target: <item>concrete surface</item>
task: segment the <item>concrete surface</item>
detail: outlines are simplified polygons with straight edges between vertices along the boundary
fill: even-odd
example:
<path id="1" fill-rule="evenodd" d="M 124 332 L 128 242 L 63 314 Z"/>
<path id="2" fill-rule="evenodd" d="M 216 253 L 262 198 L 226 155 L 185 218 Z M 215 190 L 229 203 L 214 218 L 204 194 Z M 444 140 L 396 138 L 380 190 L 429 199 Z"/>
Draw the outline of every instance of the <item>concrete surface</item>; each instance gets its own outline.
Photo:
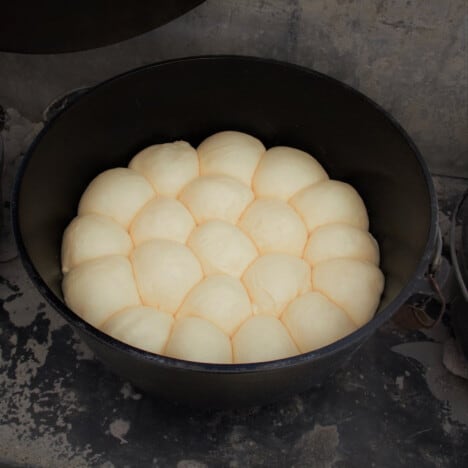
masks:
<path id="1" fill-rule="evenodd" d="M 38 121 L 41 113 L 51 100 L 72 89 L 93 84 L 129 69 L 153 62 L 183 56 L 206 54 L 246 54 L 285 60 L 314 68 L 354 86 L 378 102 L 398 119 L 414 138 L 434 173 L 468 177 L 468 2 L 464 0 L 255 0 L 207 0 L 204 4 L 164 27 L 131 40 L 96 50 L 70 54 L 34 56 L 0 53 L 0 104 L 17 109 L 31 120 Z"/>

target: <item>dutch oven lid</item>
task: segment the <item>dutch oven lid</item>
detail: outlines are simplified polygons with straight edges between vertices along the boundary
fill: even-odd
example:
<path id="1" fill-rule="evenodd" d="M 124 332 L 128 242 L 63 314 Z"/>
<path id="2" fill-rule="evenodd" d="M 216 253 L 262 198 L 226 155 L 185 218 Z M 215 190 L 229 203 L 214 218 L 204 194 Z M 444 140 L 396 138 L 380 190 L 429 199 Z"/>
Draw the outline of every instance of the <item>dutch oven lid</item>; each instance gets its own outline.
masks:
<path id="1" fill-rule="evenodd" d="M 95 48 L 115 43 L 141 34 L 171 21 L 203 2 L 205 0 L 143 0 L 136 2 L 125 0 L 83 0 L 75 2 L 68 2 L 61 0 L 48 0 L 40 2 L 35 0 L 10 0 L 1 4 L 0 51 L 22 53 L 56 53 L 71 52 Z"/>

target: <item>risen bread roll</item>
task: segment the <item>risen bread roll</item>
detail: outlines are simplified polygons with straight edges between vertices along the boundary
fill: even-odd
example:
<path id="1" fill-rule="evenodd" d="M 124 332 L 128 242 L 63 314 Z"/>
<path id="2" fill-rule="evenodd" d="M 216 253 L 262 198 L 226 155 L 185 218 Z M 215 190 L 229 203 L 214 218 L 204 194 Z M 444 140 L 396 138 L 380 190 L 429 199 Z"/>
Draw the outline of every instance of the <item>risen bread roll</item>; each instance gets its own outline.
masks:
<path id="1" fill-rule="evenodd" d="M 370 263 L 352 259 L 335 259 L 320 263 L 312 270 L 312 287 L 330 298 L 345 311 L 358 326 L 362 326 L 371 319 L 378 305 L 384 284 L 384 279 L 382 274 L 378 267 Z"/>
<path id="2" fill-rule="evenodd" d="M 252 191 L 249 187 L 234 179 L 226 176 L 202 176 L 196 179 L 184 188 L 179 198 L 188 207 L 198 224 L 214 219 L 224 220 L 232 223 L 236 223 L 242 213 L 254 198 Z"/>
<path id="3" fill-rule="evenodd" d="M 197 316 L 208 320 L 215 324 L 229 336 L 251 315 L 251 304 L 246 291 L 240 280 L 231 276 L 225 275 L 213 275 L 206 278 L 191 290 L 177 314 L 177 318 L 188 316 Z"/>
<path id="4" fill-rule="evenodd" d="M 260 199 L 251 204 L 242 217 L 239 224 L 242 229 L 255 241 L 261 255 L 272 252 L 280 252 L 287 253 L 301 257 L 307 240 L 307 231 L 300 217 L 289 204 L 280 200 L 264 199 Z"/>
<path id="5" fill-rule="evenodd" d="M 234 276 L 240 277 L 251 262 L 257 257 L 258 253 L 254 243 L 237 227 L 223 221 L 213 220 L 205 223 L 195 229 L 188 240 L 187 244 L 197 256 L 200 261 L 204 271 L 205 275 L 223 273 Z"/>
<path id="6" fill-rule="evenodd" d="M 64 233 L 62 247 L 62 269 L 63 273 L 67 273 L 70 269 L 88 260 L 108 255 L 119 255 L 128 256 L 133 248 L 132 240 L 127 232 L 120 224 L 105 216 L 94 214 L 90 214 L 76 217 L 67 228 Z"/>
<path id="7" fill-rule="evenodd" d="M 308 352 L 325 346 L 353 332 L 357 327 L 343 310 L 331 302 L 323 295 L 314 291 L 297 298 L 287 308 L 282 317 L 283 321 L 301 352 Z"/>
<path id="8" fill-rule="evenodd" d="M 126 308 L 114 314 L 103 323 L 101 330 L 111 336 L 121 341 L 149 352 L 158 353 L 162 353 L 170 335 L 174 320 L 172 315 L 147 306 L 138 306 Z"/>
<path id="9" fill-rule="evenodd" d="M 207 138 L 199 145 L 197 149 L 200 161 L 200 175 L 224 175 L 232 177 L 250 187 L 253 175 L 257 167 L 261 157 L 266 150 L 263 144 L 257 139 L 244 133 L 232 131 L 224 131 L 215 134 Z"/>
<path id="10" fill-rule="evenodd" d="M 64 276 L 62 285 L 65 301 L 72 310 L 92 325 L 98 327 L 113 314 L 124 308 L 141 304 L 133 275 L 132 266 L 128 258 L 121 256 L 106 256 L 82 263 Z"/>
<path id="11" fill-rule="evenodd" d="M 167 240 L 152 240 L 141 245 L 134 250 L 131 257 L 139 292 L 144 304 L 150 305 L 168 313 L 174 314 L 190 289 L 202 279 L 203 275 L 200 264 L 195 256 L 188 247 L 178 242 Z"/>
<path id="12" fill-rule="evenodd" d="M 369 262 L 378 265 L 379 263 L 379 251 L 377 243 L 370 233 L 346 224 L 336 223 L 338 224 L 327 224 L 319 227 L 314 230 L 309 237 L 304 254 L 304 259 L 307 260 L 312 267 L 316 265 L 320 262 L 336 258 L 350 258 Z"/>
<path id="13" fill-rule="evenodd" d="M 342 223 L 349 224 L 363 230 L 367 231 L 369 225 L 367 213 L 365 206 L 361 198 L 354 188 L 348 184 L 334 180 L 327 180 L 304 189 L 298 193 L 291 199 L 291 203 L 301 216 L 305 223 L 309 232 L 320 226 L 329 223 Z"/>
<path id="14" fill-rule="evenodd" d="M 127 229 L 136 214 L 155 194 L 151 186 L 145 178 L 133 170 L 124 168 L 117 168 L 105 171 L 96 177 L 90 184 L 82 196 L 78 208 L 78 215 L 84 215 L 93 213 L 107 216 L 112 218 Z"/>
<path id="15" fill-rule="evenodd" d="M 306 292 L 311 289 L 311 273 L 310 268 L 305 261 L 295 256 L 278 253 L 276 254 L 270 254 L 259 257 L 248 269 L 244 275 L 243 280 L 246 286 L 252 301 L 252 310 L 254 314 L 263 314 L 279 316 L 287 305 L 297 296 Z"/>
<path id="16" fill-rule="evenodd" d="M 286 358 L 298 354 L 298 350 L 283 324 L 276 317 L 259 315 L 249 318 L 240 328 L 232 339 L 234 363 L 243 363 L 267 361 Z"/>
<path id="17" fill-rule="evenodd" d="M 225 131 L 208 137 L 195 149 L 185 142 L 166 143 L 145 148 L 132 159 L 128 168 L 111 169 L 96 177 L 83 194 L 78 212 L 64 233 L 62 248 L 63 291 L 66 304 L 83 319 L 118 340 L 146 351 L 184 360 L 225 364 L 270 361 L 321 348 L 351 333 L 371 319 L 377 308 L 383 288 L 383 276 L 379 268 L 379 247 L 368 230 L 368 217 L 363 201 L 355 189 L 346 183 L 330 180 L 321 166 L 311 155 L 294 148 L 277 147 L 267 150 L 257 138 L 239 132 Z"/>
<path id="18" fill-rule="evenodd" d="M 146 241 L 156 239 L 162 239 L 175 240 L 184 244 L 195 226 L 195 222 L 191 214 L 182 203 L 177 200 L 170 198 L 162 198 L 153 200 L 146 205 L 135 218 L 130 229 L 130 233 L 136 246 Z"/>
<path id="19" fill-rule="evenodd" d="M 202 362 L 220 363 L 223 364 L 232 363 L 232 349 L 230 339 L 210 321 L 197 317 L 184 317 L 176 322 L 175 326 L 166 348 L 166 354 L 171 357 L 187 360 Z"/>
<path id="20" fill-rule="evenodd" d="M 259 165 L 255 174 L 253 182 L 253 187 L 256 197 L 281 199 L 286 201 L 295 194 L 302 189 L 323 180 L 328 179 L 328 176 L 320 164 L 309 154 L 293 148 L 278 146 L 270 149 L 266 152 Z"/>
<path id="21" fill-rule="evenodd" d="M 131 160 L 129 167 L 146 177 L 160 196 L 176 197 L 182 189 L 190 181 L 199 175 L 199 165 L 197 153 L 187 142 L 181 141 L 176 142 L 150 146 L 139 153 Z"/>

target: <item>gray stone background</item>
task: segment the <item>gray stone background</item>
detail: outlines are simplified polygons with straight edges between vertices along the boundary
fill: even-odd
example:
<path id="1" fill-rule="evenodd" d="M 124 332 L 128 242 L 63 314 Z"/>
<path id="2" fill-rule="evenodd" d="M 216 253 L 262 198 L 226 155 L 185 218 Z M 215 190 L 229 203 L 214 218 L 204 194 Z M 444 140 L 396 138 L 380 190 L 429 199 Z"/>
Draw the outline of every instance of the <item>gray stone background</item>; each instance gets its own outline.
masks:
<path id="1" fill-rule="evenodd" d="M 413 137 L 428 162 L 433 173 L 468 177 L 468 0 L 208 0 L 202 5 L 175 21 L 154 31 L 115 45 L 85 52 L 60 55 L 24 55 L 0 53 L 0 103 L 6 107 L 13 107 L 30 120 L 39 122 L 43 110 L 53 99 L 74 88 L 91 85 L 126 70 L 160 60 L 192 55 L 228 53 L 253 55 L 285 60 L 307 66 L 335 77 L 359 89 L 392 113 Z"/>

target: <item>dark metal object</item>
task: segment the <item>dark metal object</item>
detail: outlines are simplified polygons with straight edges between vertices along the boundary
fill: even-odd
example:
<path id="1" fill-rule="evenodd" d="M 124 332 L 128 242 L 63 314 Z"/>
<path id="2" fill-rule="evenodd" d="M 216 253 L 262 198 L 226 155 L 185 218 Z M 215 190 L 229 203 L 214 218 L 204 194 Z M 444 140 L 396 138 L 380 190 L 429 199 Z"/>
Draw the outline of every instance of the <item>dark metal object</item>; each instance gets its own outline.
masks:
<path id="1" fill-rule="evenodd" d="M 82 0 L 74 5 L 64 1 L 54 0 L 39 1 L 20 0 L 3 2 L 1 8 L 0 51 L 26 53 L 55 53 L 70 52 L 95 48 L 125 40 L 156 28 L 180 16 L 203 2 L 205 0 L 161 0 L 153 1 L 145 0 L 134 2 L 123 0 Z"/>
<path id="2" fill-rule="evenodd" d="M 454 331 L 460 346 L 468 360 L 468 294 L 467 290 L 468 286 L 468 190 L 461 198 L 458 203 L 453 212 L 452 222 L 450 234 L 450 250 L 452 262 L 459 287 L 459 292 L 452 305 L 451 310 Z"/>
<path id="3" fill-rule="evenodd" d="M 442 254 L 443 244 L 442 233 L 438 227 L 434 253 L 432 261 L 424 278 L 415 283 L 413 295 L 406 305 L 412 312 L 415 320 L 419 325 L 419 327 L 430 328 L 437 326 L 442 319 L 446 311 L 447 301 L 446 295 L 450 296 L 449 292 L 451 284 L 452 269 L 447 259 Z M 432 307 L 433 303 L 438 303 L 436 317 L 431 317 L 429 311 Z"/>
<path id="4" fill-rule="evenodd" d="M 6 113 L 3 107 L 3 106 L 0 105 L 0 132 L 4 129 L 6 118 Z"/>
<path id="5" fill-rule="evenodd" d="M 191 404 L 215 406 L 236 406 L 270 402 L 323 383 L 326 378 L 340 368 L 376 329 L 388 320 L 417 290 L 431 263 L 437 236 L 437 205 L 431 178 L 419 152 L 402 128 L 380 107 L 350 87 L 319 73 L 292 65 L 260 59 L 237 57 L 205 57 L 172 61 L 141 68 L 108 81 L 82 95 L 50 121 L 35 141 L 24 160 L 16 182 L 13 209 L 15 235 L 26 269 L 40 291 L 77 331 L 104 363 L 142 389 L 163 397 Z M 266 363 L 231 365 L 215 365 L 187 362 L 148 353 L 116 341 L 87 324 L 64 305 L 60 287 L 60 247 L 63 230 L 74 215 L 80 195 L 92 178 L 105 169 L 126 164 L 132 155 L 149 144 L 184 138 L 195 146 L 206 136 L 223 129 L 235 129 L 254 134 L 268 146 L 279 144 L 295 146 L 313 154 L 333 177 L 354 184 L 368 207 L 372 231 L 381 246 L 382 268 L 386 276 L 386 285 L 380 308 L 374 319 L 351 335 L 319 350 L 291 358 Z"/>

